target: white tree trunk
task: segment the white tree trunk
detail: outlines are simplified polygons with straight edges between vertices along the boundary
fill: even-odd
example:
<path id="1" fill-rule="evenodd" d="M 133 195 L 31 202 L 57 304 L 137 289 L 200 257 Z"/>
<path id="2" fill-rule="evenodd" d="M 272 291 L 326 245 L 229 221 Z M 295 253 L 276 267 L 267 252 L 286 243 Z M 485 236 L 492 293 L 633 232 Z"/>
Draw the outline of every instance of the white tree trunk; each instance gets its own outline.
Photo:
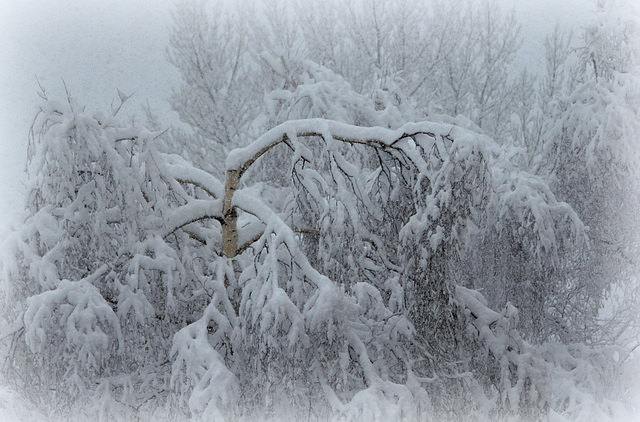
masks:
<path id="1" fill-rule="evenodd" d="M 223 204 L 222 244 L 223 254 L 228 258 L 232 258 L 236 256 L 238 248 L 237 217 L 237 210 L 232 204 L 233 194 L 238 188 L 241 173 L 239 169 L 227 170 L 226 175 L 225 188 Z"/>

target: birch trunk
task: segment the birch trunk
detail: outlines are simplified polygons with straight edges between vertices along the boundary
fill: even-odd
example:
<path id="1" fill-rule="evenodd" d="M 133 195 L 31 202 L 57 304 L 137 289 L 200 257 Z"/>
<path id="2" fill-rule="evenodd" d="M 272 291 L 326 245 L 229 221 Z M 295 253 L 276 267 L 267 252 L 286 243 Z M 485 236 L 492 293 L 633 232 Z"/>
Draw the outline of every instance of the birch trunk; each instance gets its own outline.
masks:
<path id="1" fill-rule="evenodd" d="M 238 188 L 241 174 L 239 169 L 227 170 L 226 175 L 225 188 L 223 204 L 223 220 L 222 229 L 223 255 L 228 258 L 232 258 L 236 256 L 238 248 L 237 217 L 237 212 L 236 208 L 232 203 L 233 195 Z"/>

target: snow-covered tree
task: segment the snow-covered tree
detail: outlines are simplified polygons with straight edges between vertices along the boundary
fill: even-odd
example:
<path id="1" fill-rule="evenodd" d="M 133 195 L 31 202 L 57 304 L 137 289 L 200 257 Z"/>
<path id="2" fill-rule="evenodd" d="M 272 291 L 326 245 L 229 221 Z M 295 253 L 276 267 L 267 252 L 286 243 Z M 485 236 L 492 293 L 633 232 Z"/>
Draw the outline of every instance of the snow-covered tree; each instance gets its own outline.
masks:
<path id="1" fill-rule="evenodd" d="M 595 318 L 611 284 L 626 285 L 628 289 L 634 289 L 639 237 L 637 217 L 637 180 L 640 163 L 640 148 L 637 135 L 640 131 L 639 100 L 639 79 L 638 22 L 632 13 L 627 13 L 615 2 L 600 2 L 593 20 L 585 29 L 576 59 L 581 66 L 577 81 L 570 89 L 556 97 L 556 117 L 543 137 L 545 158 L 554 181 L 553 186 L 559 197 L 571 204 L 589 229 L 590 249 L 584 256 L 572 258 L 567 277 L 576 288 L 569 307 L 580 309 L 579 314 L 590 314 L 591 318 L 580 322 L 579 331 L 594 341 L 612 341 L 620 335 L 621 328 L 606 331 L 612 336 L 603 335 Z M 636 294 L 628 290 L 627 300 L 631 300 Z M 621 322 L 622 326 L 630 322 Z"/>
<path id="2" fill-rule="evenodd" d="M 576 411 L 599 394 L 598 409 L 607 409 L 612 392 L 598 389 L 616 367 L 613 352 L 594 362 L 588 349 L 547 348 L 530 345 L 518 332 L 518 311 L 511 305 L 496 313 L 457 269 L 472 239 L 489 226 L 499 236 L 520 236 L 522 248 L 534 259 L 557 255 L 565 245 L 581 240 L 582 227 L 567 204 L 557 202 L 541 180 L 513 166 L 507 149 L 479 133 L 445 122 L 406 123 L 389 129 L 391 110 L 376 110 L 375 101 L 358 95 L 327 69 L 310 62 L 298 65 L 309 72 L 294 89 L 277 94 L 283 111 L 333 116 L 284 121 L 227 157 L 224 182 L 178 157 L 155 152 L 154 141 L 163 134 L 120 124 L 113 115 L 89 114 L 71 100 L 62 104 L 46 101 L 34 124 L 29 170 L 30 186 L 25 222 L 14 238 L 12 259 L 3 260 L 4 328 L 10 330 L 5 376 L 53 417 L 80 409 L 86 415 L 125 417 L 161 411 L 175 418 L 187 416 L 222 419 L 278 418 L 303 412 L 319 419 L 377 420 L 470 414 L 519 416 Z M 272 157 L 283 169 L 273 181 L 249 170 Z M 559 396 L 549 388 L 551 371 L 568 390 Z M 348 122 L 365 117 L 368 127 Z"/>
<path id="3" fill-rule="evenodd" d="M 603 169 L 605 161 L 630 158 L 611 146 L 611 134 L 622 145 L 631 145 L 634 126 L 616 125 L 620 116 L 634 116 L 635 89 L 617 64 L 591 81 L 586 76 L 564 104 L 561 79 L 545 81 L 554 105 L 536 115 L 498 82 L 519 41 L 493 6 L 470 10 L 458 19 L 468 24 L 458 34 L 430 34 L 418 21 L 442 15 L 454 20 L 459 5 L 412 14 L 406 9 L 420 3 L 350 2 L 350 13 L 335 22 L 338 26 L 353 22 L 346 45 L 313 43 L 313 32 L 334 39 L 313 23 L 322 18 L 279 3 L 262 18 L 247 18 L 251 28 L 240 32 L 228 4 L 209 17 L 202 6 L 189 3 L 176 13 L 169 55 L 186 79 L 173 98 L 175 108 L 196 133 L 186 135 L 186 158 L 158 152 L 160 143 L 177 141 L 181 132 L 150 131 L 118 119 L 118 106 L 110 113 L 89 113 L 71 98 L 61 104 L 45 98 L 30 137 L 27 208 L 22 224 L 8 241 L 1 268 L 3 378 L 51 417 L 150 418 L 225 420 L 278 420 L 289 417 L 317 420 L 426 420 L 430 418 L 533 419 L 562 416 L 575 420 L 616 418 L 619 394 L 617 379 L 630 353 L 624 343 L 596 329 L 621 328 L 620 319 L 597 320 L 609 287 L 606 279 L 581 278 L 586 246 L 594 232 L 568 187 L 570 151 L 589 152 L 581 163 Z M 546 136 L 543 150 L 555 165 L 551 179 L 541 160 L 524 159 L 538 135 L 531 129 L 518 145 L 507 145 L 508 135 L 493 138 L 487 134 L 507 127 L 506 117 L 513 104 L 522 109 L 521 129 L 540 116 L 562 111 L 558 124 L 534 128 Z M 449 117 L 420 109 L 419 93 L 437 86 L 438 111 L 465 115 Z M 416 70 L 421 62 L 450 81 L 425 80 Z M 413 31 L 425 35 L 443 49 L 421 51 Z M 588 108 L 603 126 L 582 121 Z M 535 83 L 523 75 L 520 94 Z M 634 167 L 629 159 L 618 174 L 627 175 Z M 443 86 L 461 94 L 456 101 Z M 471 43 L 455 52 L 446 47 Z M 414 122 L 428 113 L 431 120 Z"/>
<path id="4" fill-rule="evenodd" d="M 122 125 L 113 114 L 87 112 L 70 97 L 67 102 L 45 101 L 33 124 L 29 145 L 27 209 L 22 229 L 16 233 L 9 248 L 13 256 L 3 260 L 3 317 L 11 321 L 10 376 L 14 376 L 36 402 L 45 407 L 56 402 L 60 407 L 98 393 L 108 409 L 108 394 L 114 394 L 120 407 L 141 401 L 152 390 L 138 387 L 150 384 L 160 386 L 168 382 L 169 344 L 175 331 L 194 318 L 194 306 L 206 292 L 194 293 L 193 283 L 202 283 L 200 260 L 209 259 L 187 245 L 177 246 L 181 240 L 164 229 L 166 221 L 179 222 L 181 217 L 169 213 L 170 204 L 179 205 L 186 194 L 173 177 L 167 178 L 160 156 L 152 144 L 161 135 L 139 127 Z M 206 238 L 206 234 L 190 233 L 192 237 Z"/>

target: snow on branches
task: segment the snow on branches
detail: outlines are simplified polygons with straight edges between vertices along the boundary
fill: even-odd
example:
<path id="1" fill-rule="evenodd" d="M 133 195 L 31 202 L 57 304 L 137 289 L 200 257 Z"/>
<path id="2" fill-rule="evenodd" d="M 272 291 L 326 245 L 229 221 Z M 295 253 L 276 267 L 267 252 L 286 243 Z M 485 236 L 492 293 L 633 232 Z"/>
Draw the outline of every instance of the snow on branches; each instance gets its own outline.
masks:
<path id="1" fill-rule="evenodd" d="M 567 205 L 558 202 L 538 178 L 535 183 L 522 183 L 523 173 L 511 171 L 502 149 L 490 139 L 455 126 L 439 123 L 410 123 L 395 130 L 355 126 L 323 119 L 307 119 L 287 122 L 277 126 L 245 148 L 235 150 L 228 156 L 221 225 L 223 254 L 237 263 L 246 262 L 237 280 L 226 274 L 217 281 L 240 293 L 236 294 L 239 336 L 233 363 L 257 369 L 254 373 L 239 372 L 240 383 L 254 385 L 251 394 L 243 399 L 257 408 L 268 397 L 274 401 L 275 391 L 287 391 L 291 408 L 311 406 L 310 397 L 317 393 L 342 414 L 353 416 L 364 391 L 377 391 L 389 406 L 412 403 L 400 412 L 417 413 L 412 407 L 418 397 L 428 396 L 427 388 L 415 380 L 415 372 L 440 372 L 444 365 L 435 362 L 429 347 L 441 354 L 458 344 L 465 325 L 465 301 L 457 297 L 454 273 L 445 269 L 459 260 L 468 238 L 475 234 L 489 205 L 522 210 L 512 215 L 514 224 L 521 224 L 520 230 L 533 231 L 534 250 L 543 250 L 553 255 L 562 242 L 580 241 L 583 228 Z M 283 143 L 290 151 L 290 184 L 278 188 L 287 192 L 287 199 L 275 209 L 253 195 L 250 186 L 242 188 L 242 177 L 259 158 L 267 159 L 270 150 Z M 571 225 L 568 239 L 555 240 L 559 221 Z M 385 217 L 391 215 L 400 222 L 395 233 L 385 226 Z M 281 415 L 283 403 L 267 401 L 269 411 Z M 308 390 L 309 385 L 320 385 L 324 394 Z M 307 367 L 317 368 L 309 374 L 298 370 Z M 249 239 L 248 243 L 238 247 L 239 238 Z M 397 203 L 397 198 L 406 198 L 410 204 Z M 432 363 L 415 364 L 421 357 Z M 519 399 L 515 401 L 510 410 L 517 411 Z M 394 208 L 404 210 L 402 215 L 394 214 Z M 541 200 L 522 201 L 522 196 Z M 179 336 L 188 344 L 190 337 Z M 439 403 L 442 409 L 452 403 Z M 400 388 L 404 393 L 389 393 Z"/>
<path id="2" fill-rule="evenodd" d="M 289 120 L 272 128 L 246 147 L 233 150 L 227 157 L 224 182 L 175 155 L 160 154 L 153 141 L 163 134 L 121 124 L 114 116 L 90 115 L 70 101 L 66 105 L 46 102 L 34 125 L 30 154 L 28 209 L 22 229 L 16 233 L 13 261 L 2 264 L 5 275 L 14 279 L 12 289 L 3 289 L 11 335 L 9 374 L 34 396 L 42 390 L 40 405 L 63 398 L 71 402 L 93 397 L 107 414 L 125 416 L 164 405 L 175 415 L 221 419 L 280 417 L 305 411 L 322 420 L 414 419 L 434 415 L 463 414 L 478 408 L 484 415 L 564 412 L 566 405 L 547 395 L 548 372 L 553 363 L 518 334 L 516 309 L 509 305 L 502 314 L 493 311 L 458 272 L 472 240 L 492 230 L 500 235 L 509 230 L 538 259 L 529 263 L 543 268 L 564 246 L 582 241 L 584 228 L 568 205 L 557 201 L 544 181 L 513 166 L 508 150 L 487 137 L 447 122 L 408 123 L 391 130 L 387 114 L 368 114 L 385 125 L 355 126 L 347 113 L 342 121 L 319 118 Z M 251 170 L 268 168 L 270 158 L 280 167 L 277 180 Z M 294 89 L 317 90 L 301 81 Z"/>

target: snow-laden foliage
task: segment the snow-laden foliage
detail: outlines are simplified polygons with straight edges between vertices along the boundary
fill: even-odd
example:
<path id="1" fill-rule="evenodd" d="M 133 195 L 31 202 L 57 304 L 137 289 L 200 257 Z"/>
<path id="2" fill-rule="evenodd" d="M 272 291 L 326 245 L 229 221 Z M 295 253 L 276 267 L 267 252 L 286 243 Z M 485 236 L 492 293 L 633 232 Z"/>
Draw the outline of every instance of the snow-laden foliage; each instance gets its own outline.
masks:
<path id="1" fill-rule="evenodd" d="M 638 200 L 637 178 L 639 174 L 640 148 L 638 137 L 640 130 L 640 117 L 638 113 L 640 102 L 640 52 L 638 48 L 640 35 L 637 17 L 632 13 L 622 12 L 621 1 L 599 2 L 596 13 L 582 35 L 576 54 L 566 56 L 558 65 L 558 73 L 566 73 L 573 63 L 579 64 L 572 84 L 561 84 L 553 98 L 553 119 L 547 122 L 541 141 L 544 163 L 542 172 L 549 174 L 552 188 L 559 198 L 571 204 L 580 218 L 589 228 L 588 232 L 590 248 L 567 260 L 564 277 L 573 290 L 569 306 L 562 304 L 566 311 L 562 314 L 574 314 L 570 319 L 579 332 L 577 339 L 582 337 L 594 342 L 609 342 L 614 338 L 620 338 L 627 322 L 620 324 L 619 317 L 628 306 L 637 306 L 637 293 L 638 249 L 640 234 L 637 216 Z M 608 292 L 612 289 L 625 291 L 625 299 L 621 300 L 613 295 L 606 312 L 598 311 L 609 299 Z M 637 337 L 637 332 L 628 333 L 623 336 Z M 598 315 L 597 321 L 587 315 Z"/>
<path id="2" fill-rule="evenodd" d="M 184 85 L 173 95 L 173 105 L 194 130 L 197 143 L 185 146 L 186 158 L 158 152 L 185 132 L 154 132 L 117 118 L 119 106 L 109 114 L 88 112 L 69 97 L 63 104 L 45 99 L 31 129 L 26 206 L 23 224 L 7 239 L 2 258 L 0 344 L 4 359 L 2 396 L 21 394 L 48 418 L 113 419 L 147 418 L 219 420 L 369 420 L 496 419 L 613 420 L 622 416 L 620 375 L 630 356 L 632 308 L 622 299 L 630 285 L 581 271 L 597 267 L 592 258 L 628 257 L 623 241 L 615 254 L 588 254 L 606 225 L 588 215 L 579 197 L 593 182 L 612 187 L 635 171 L 636 89 L 626 60 L 569 83 L 565 38 L 556 36 L 549 78 L 536 96 L 551 103 L 536 110 L 533 102 L 512 108 L 536 82 L 523 74 L 518 92 L 510 97 L 505 70 L 519 42 L 506 19 L 491 5 L 459 13 L 461 4 L 427 10 L 412 2 L 350 4 L 350 12 L 336 23 L 350 34 L 344 47 L 329 43 L 334 38 L 314 23 L 322 17 L 276 5 L 263 18 L 239 22 L 232 7 L 221 6 L 211 22 L 200 5 L 184 4 L 177 14 L 168 56 L 184 75 Z M 420 19 L 439 25 L 455 22 L 463 30 L 451 37 L 429 33 Z M 508 135 L 489 136 L 505 128 L 508 111 L 518 111 Z M 591 40 L 586 57 L 609 61 Z M 408 34 L 419 34 L 439 48 L 430 51 Z M 429 121 L 408 123 L 435 110 L 457 116 L 432 115 Z M 574 156 L 587 171 L 566 171 Z M 610 177 L 605 168 L 614 161 L 620 170 Z M 427 98 L 435 100 L 432 110 L 418 108 Z M 425 65 L 427 77 L 409 70 Z M 604 34 L 588 30 L 589 40 Z M 606 319 L 605 304 L 615 313 Z M 577 179 L 579 190 L 568 188 Z"/>
<path id="3" fill-rule="evenodd" d="M 173 175 L 166 177 L 163 158 L 151 146 L 159 135 L 140 127 L 121 125 L 113 115 L 87 113 L 70 97 L 66 103 L 45 100 L 33 125 L 28 166 L 27 210 L 23 226 L 10 241 L 11 255 L 3 261 L 3 282 L 8 285 L 3 291 L 3 317 L 10 321 L 7 334 L 13 337 L 8 354 L 14 364 L 7 371 L 20 379 L 20 385 L 38 388 L 27 390 L 38 403 L 57 402 L 61 404 L 96 393 L 96 383 L 113 393 L 115 400 L 124 404 L 139 402 L 147 392 L 140 385 L 164 385 L 169 374 L 168 345 L 177 327 L 194 318 L 193 304 L 202 301 L 203 289 L 198 292 L 189 287 L 201 270 L 192 262 L 204 259 L 202 255 L 188 247 L 174 248 L 177 238 L 169 240 L 164 228 L 165 221 L 171 221 L 169 204 L 179 205 L 186 194 Z"/>
<path id="4" fill-rule="evenodd" d="M 472 286 L 480 289 L 493 307 L 501 307 L 510 302 L 520 310 L 520 327 L 524 337 L 537 342 L 559 337 L 566 341 L 575 341 L 574 335 L 580 328 L 576 327 L 568 328 L 571 318 L 567 303 L 562 300 L 574 290 L 575 286 L 567 285 L 565 279 L 558 276 L 565 264 L 564 258 L 588 244 L 584 226 L 578 216 L 568 205 L 558 200 L 543 179 L 520 169 L 511 163 L 518 158 L 519 152 L 507 148 L 501 157 L 502 166 L 493 169 L 491 173 L 491 188 L 498 193 L 487 204 L 487 212 L 480 222 L 478 234 L 471 239 L 465 254 L 468 259 L 462 266 L 461 276 Z"/>
<path id="5" fill-rule="evenodd" d="M 441 415 L 483 407 L 485 412 L 565 412 L 568 401 L 550 403 L 544 371 L 555 362 L 531 365 L 517 355 L 530 353 L 521 346 L 512 358 L 520 372 L 500 363 L 501 383 L 484 390 L 489 397 L 494 390 L 510 396 L 492 405 L 459 391 L 477 391 L 477 381 L 457 381 L 458 375 L 474 365 L 492 366 L 494 361 L 465 363 L 475 341 L 490 349 L 500 340 L 462 336 L 469 323 L 469 304 L 457 294 L 454 268 L 470 239 L 488 231 L 518 242 L 529 255 L 526 263 L 543 271 L 545 265 L 556 266 L 564 250 L 584 241 L 583 226 L 568 205 L 557 201 L 543 180 L 513 166 L 511 150 L 501 148 L 488 138 L 448 124 L 406 125 L 394 131 L 351 127 L 324 120 L 290 121 L 266 133 L 247 148 L 234 151 L 227 159 L 227 182 L 239 179 L 257 157 L 267 163 L 268 153 L 285 144 L 276 157 L 279 169 L 288 169 L 281 187 L 273 178 L 269 187 L 244 188 L 267 195 L 269 207 L 245 196 L 245 192 L 230 190 L 240 211 L 238 223 L 238 252 L 254 254 L 253 262 L 238 280 L 242 294 L 239 325 L 246 318 L 249 332 L 260 340 L 243 343 L 241 350 L 251 350 L 243 366 L 261 369 L 249 375 L 252 387 L 248 402 L 266 406 L 272 416 L 307 407 L 321 415 L 323 398 L 345 418 L 400 417 L 434 412 Z M 397 109 L 367 107 L 367 101 L 326 70 L 309 63 L 310 77 L 267 99 L 282 98 L 271 112 L 291 118 L 300 116 L 327 117 L 348 123 L 390 126 L 403 118 Z M 403 394 L 390 392 L 379 385 L 391 382 L 411 388 Z M 373 410 L 363 397 L 375 397 L 381 408 Z M 319 367 L 316 374 L 305 374 L 296 368 Z M 316 307 L 323 310 L 319 331 Z M 319 383 L 324 395 L 308 388 Z M 506 379 L 517 384 L 512 390 L 506 389 Z M 283 392 L 292 400 L 277 401 Z M 258 178 L 264 178 L 267 167 L 262 167 Z M 541 299 L 534 306 L 550 306 Z M 488 384 L 486 372 L 478 377 Z M 492 358 L 503 361 L 497 350 Z M 328 375 L 323 368 L 337 368 Z M 569 373 L 568 384 L 577 382 Z M 280 341 L 272 333 L 281 331 Z M 242 225 L 250 232 L 244 237 Z"/>

